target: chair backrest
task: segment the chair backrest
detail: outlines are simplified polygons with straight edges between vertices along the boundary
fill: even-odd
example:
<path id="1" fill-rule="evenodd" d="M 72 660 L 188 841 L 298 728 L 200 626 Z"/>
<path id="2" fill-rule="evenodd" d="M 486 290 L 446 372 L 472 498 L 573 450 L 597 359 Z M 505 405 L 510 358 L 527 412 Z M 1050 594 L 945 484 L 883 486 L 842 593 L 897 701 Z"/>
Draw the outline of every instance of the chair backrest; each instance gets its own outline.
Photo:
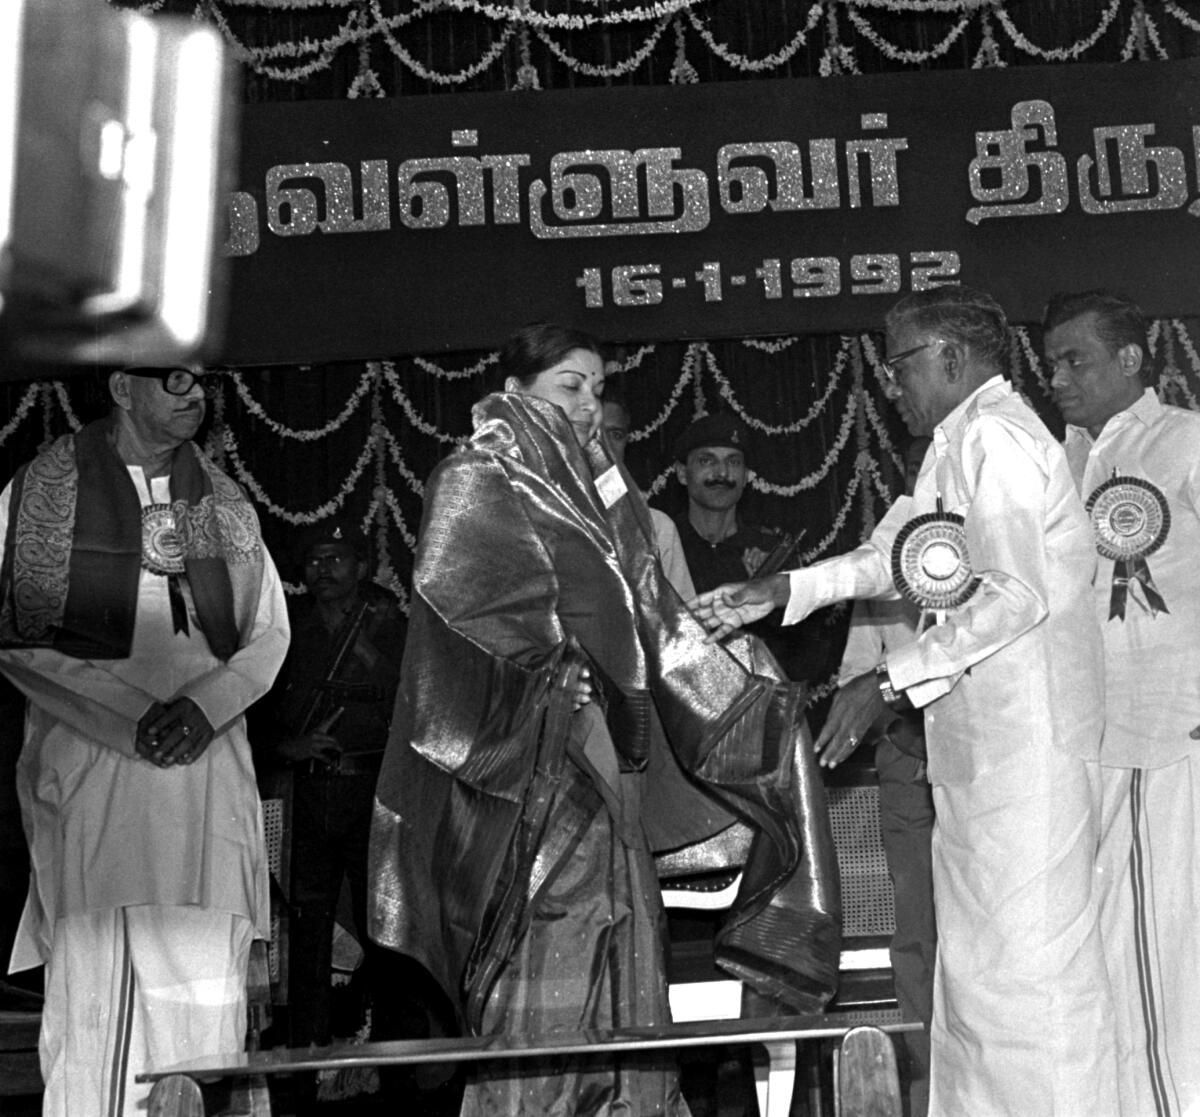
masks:
<path id="1" fill-rule="evenodd" d="M 876 1027 L 863 1026 L 849 1030 L 842 1041 L 835 1065 L 835 1117 L 902 1117 L 902 1105 L 896 1056 L 892 1038 Z"/>
<path id="2" fill-rule="evenodd" d="M 839 866 L 844 937 L 848 939 L 890 936 L 895 928 L 894 896 L 880 833 L 879 816 L 879 790 L 876 782 L 837 783 L 826 788 L 831 827 Z"/>

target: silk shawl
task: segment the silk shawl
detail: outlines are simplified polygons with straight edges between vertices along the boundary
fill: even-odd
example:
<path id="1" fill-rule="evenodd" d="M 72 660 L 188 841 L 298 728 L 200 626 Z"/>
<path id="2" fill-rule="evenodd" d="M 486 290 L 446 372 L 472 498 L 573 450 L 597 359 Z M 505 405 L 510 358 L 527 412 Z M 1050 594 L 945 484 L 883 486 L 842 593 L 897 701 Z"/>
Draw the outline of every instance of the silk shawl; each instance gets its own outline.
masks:
<path id="1" fill-rule="evenodd" d="M 0 644 L 19 647 L 49 646 L 75 658 L 124 659 L 130 655 L 142 561 L 142 512 L 135 488 L 110 439 L 113 421 L 109 417 L 89 424 L 76 434 L 63 436 L 18 471 L 12 483 L 12 511 L 0 580 Z M 215 656 L 226 662 L 245 641 L 262 577 L 263 555 L 256 514 L 236 484 L 215 468 L 190 440 L 176 449 L 171 472 L 172 505 L 187 577 L 200 625 Z"/>
<path id="2" fill-rule="evenodd" d="M 576 819 L 537 817 L 557 774 L 580 757 L 564 757 L 572 672 L 586 662 L 623 768 L 647 773 L 643 825 L 652 850 L 669 849 L 706 838 L 740 818 L 756 830 L 740 893 L 715 943 L 719 964 L 763 994 L 803 1012 L 818 1010 L 834 992 L 840 940 L 836 866 L 824 799 L 803 717 L 803 689 L 785 680 L 761 643 L 749 636 L 714 646 L 662 574 L 645 499 L 596 437 L 581 449 L 560 408 L 529 395 L 498 393 L 477 404 L 472 442 L 441 464 L 430 479 L 414 574 L 409 636 L 389 745 L 377 791 L 370 859 L 372 938 L 421 960 L 465 1011 L 467 1026 L 476 1031 L 488 987 L 555 857 L 568 856 Z M 604 809 L 602 794 L 589 809 Z"/>

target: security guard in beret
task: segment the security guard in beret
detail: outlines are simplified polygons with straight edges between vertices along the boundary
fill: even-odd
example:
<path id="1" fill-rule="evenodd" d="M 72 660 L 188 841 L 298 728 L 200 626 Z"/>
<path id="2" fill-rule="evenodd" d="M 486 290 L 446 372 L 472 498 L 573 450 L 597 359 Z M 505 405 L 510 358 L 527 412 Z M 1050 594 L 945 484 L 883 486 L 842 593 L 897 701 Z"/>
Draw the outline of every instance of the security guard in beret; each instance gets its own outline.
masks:
<path id="1" fill-rule="evenodd" d="M 787 557 L 779 553 L 787 549 L 789 541 L 781 530 L 746 522 L 737 511 L 748 479 L 748 430 L 732 412 L 719 412 L 697 419 L 683 433 L 675 445 L 676 475 L 687 491 L 688 509 L 675 520 L 696 592 L 704 592 L 731 581 L 744 581 L 763 570 L 763 564 Z M 790 632 L 781 631 L 777 618 L 768 618 L 746 629 L 763 638 L 789 677 L 800 681 L 811 671 L 803 642 Z"/>

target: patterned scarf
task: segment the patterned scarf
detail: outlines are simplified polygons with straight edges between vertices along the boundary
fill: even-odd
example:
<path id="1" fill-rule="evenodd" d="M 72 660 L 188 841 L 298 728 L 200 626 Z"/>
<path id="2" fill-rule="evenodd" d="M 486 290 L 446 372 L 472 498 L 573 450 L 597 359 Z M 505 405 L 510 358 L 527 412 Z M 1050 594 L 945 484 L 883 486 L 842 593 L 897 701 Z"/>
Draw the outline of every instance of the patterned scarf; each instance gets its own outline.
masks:
<path id="1" fill-rule="evenodd" d="M 13 481 L 8 533 L 0 576 L 0 646 L 52 647 L 73 658 L 126 659 L 132 648 L 140 573 L 143 565 L 142 510 L 137 491 L 110 438 L 112 419 L 103 419 L 62 438 L 19 470 Z M 182 547 L 184 568 L 200 625 L 215 656 L 228 661 L 241 644 L 230 568 L 239 567 L 239 579 L 257 585 L 263 561 L 256 515 L 235 483 L 209 463 L 191 441 L 177 449 L 170 476 L 171 506 Z"/>

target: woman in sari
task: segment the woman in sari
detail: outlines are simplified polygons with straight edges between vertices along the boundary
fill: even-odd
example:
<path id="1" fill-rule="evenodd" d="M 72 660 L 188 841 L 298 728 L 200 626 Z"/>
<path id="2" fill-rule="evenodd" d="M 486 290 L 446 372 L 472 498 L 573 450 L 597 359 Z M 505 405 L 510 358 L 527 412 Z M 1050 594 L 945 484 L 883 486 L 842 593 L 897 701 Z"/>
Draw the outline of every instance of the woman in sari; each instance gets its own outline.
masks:
<path id="1" fill-rule="evenodd" d="M 514 334 L 501 355 L 504 389 L 475 405 L 473 438 L 435 470 L 427 489 L 401 689 L 377 794 L 371 854 L 373 938 L 421 960 L 459 1007 L 465 1029 L 475 1034 L 545 1035 L 669 1023 L 663 956 L 663 915 L 651 850 L 675 848 L 717 833 L 740 817 L 759 831 L 736 907 L 718 942 L 718 960 L 769 996 L 800 1010 L 817 1010 L 833 991 L 839 942 L 831 845 L 817 781 L 808 757 L 796 763 L 804 731 L 799 695 L 749 637 L 729 649 L 712 645 L 662 575 L 645 502 L 599 436 L 604 368 L 596 343 L 583 333 L 542 323 Z M 487 1064 L 470 1075 L 463 1114 L 686 1115 L 673 1063 L 658 1054 L 617 1059 Z M 797 818 L 797 795 L 813 809 Z"/>

